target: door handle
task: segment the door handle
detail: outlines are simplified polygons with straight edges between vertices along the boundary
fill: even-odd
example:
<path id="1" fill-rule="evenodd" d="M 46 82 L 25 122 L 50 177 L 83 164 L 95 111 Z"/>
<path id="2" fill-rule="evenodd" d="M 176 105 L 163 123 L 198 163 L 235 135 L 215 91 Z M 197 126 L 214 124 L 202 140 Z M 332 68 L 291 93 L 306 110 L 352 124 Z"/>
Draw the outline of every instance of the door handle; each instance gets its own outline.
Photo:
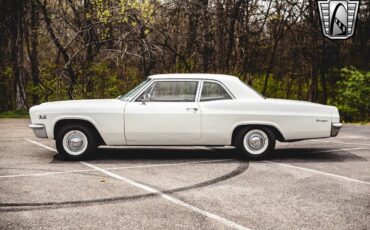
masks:
<path id="1" fill-rule="evenodd" d="M 195 112 L 199 111 L 198 110 L 198 108 L 186 108 L 187 111 L 192 110 Z"/>

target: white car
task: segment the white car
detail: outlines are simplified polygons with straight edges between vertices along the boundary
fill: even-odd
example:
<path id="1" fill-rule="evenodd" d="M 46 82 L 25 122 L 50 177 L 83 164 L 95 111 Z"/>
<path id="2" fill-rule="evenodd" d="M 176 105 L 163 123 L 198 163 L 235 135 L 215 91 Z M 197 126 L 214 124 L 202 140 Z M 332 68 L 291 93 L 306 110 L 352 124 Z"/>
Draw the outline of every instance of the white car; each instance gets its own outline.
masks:
<path id="1" fill-rule="evenodd" d="M 342 126 L 337 108 L 309 102 L 265 98 L 241 81 L 236 77 L 226 75 L 204 74 L 166 74 L 151 76 L 128 93 L 115 99 L 91 100 L 81 100 L 50 102 L 35 106 L 30 109 L 31 127 L 37 137 L 55 139 L 58 152 L 66 159 L 77 160 L 84 158 L 91 154 L 99 145 L 120 146 L 130 145 L 135 146 L 153 145 L 194 146 L 234 146 L 249 158 L 259 158 L 264 156 L 274 149 L 276 140 L 286 142 L 317 138 L 324 138 L 336 136 Z"/>

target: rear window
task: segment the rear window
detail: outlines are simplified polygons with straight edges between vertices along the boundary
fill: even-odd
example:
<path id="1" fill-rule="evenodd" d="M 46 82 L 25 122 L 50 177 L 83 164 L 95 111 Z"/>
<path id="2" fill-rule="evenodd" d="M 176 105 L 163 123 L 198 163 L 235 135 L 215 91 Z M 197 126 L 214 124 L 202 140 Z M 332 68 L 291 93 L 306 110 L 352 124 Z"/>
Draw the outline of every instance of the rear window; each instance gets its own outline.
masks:
<path id="1" fill-rule="evenodd" d="M 225 90 L 226 89 L 219 84 L 214 82 L 204 82 L 203 85 L 200 101 L 206 101 L 225 100 L 229 100 L 233 98 L 229 95 L 229 93 Z"/>

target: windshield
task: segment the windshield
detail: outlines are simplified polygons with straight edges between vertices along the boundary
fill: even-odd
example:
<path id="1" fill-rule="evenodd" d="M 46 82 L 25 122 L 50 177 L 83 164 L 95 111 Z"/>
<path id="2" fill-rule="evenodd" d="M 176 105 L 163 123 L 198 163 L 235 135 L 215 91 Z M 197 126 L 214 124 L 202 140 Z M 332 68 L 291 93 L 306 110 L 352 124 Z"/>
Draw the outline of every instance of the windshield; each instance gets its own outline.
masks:
<path id="1" fill-rule="evenodd" d="M 123 101 L 128 101 L 139 91 L 146 85 L 146 83 L 150 81 L 151 79 L 149 78 L 147 79 L 141 83 L 125 94 L 118 97 L 117 99 L 119 99 Z"/>

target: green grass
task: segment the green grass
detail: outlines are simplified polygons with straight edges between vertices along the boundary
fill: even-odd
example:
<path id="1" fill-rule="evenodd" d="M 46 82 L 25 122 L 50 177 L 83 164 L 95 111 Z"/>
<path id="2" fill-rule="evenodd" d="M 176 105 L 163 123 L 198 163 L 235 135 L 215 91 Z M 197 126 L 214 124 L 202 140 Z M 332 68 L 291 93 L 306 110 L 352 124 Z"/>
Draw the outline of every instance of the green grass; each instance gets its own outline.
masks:
<path id="1" fill-rule="evenodd" d="M 370 122 L 364 121 L 362 122 L 347 122 L 349 123 L 345 122 L 344 123 L 344 124 L 355 125 L 359 125 L 370 126 Z"/>
<path id="2" fill-rule="evenodd" d="M 2 111 L 4 112 L 0 112 L 0 118 L 29 118 L 29 115 L 27 111 Z"/>

